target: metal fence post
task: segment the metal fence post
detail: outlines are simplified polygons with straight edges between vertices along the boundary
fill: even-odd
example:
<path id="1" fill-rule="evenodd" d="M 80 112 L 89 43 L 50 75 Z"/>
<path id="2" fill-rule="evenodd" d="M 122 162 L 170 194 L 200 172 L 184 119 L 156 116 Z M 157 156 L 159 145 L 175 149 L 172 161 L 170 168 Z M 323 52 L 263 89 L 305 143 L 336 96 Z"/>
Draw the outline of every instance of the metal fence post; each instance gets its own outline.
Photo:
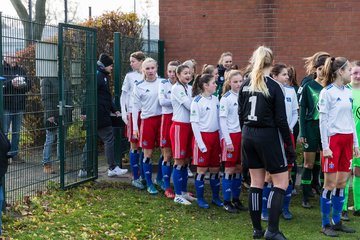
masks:
<path id="1" fill-rule="evenodd" d="M 165 77 L 165 67 L 164 50 L 164 42 L 163 40 L 159 40 L 158 43 L 158 73 L 161 77 Z"/>

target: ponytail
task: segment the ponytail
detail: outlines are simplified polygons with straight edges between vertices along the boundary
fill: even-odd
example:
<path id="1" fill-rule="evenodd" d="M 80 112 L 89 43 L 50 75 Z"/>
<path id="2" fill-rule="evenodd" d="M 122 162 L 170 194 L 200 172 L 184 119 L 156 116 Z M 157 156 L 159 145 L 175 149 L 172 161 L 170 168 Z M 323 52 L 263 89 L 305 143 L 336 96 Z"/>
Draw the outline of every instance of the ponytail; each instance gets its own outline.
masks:
<path id="1" fill-rule="evenodd" d="M 194 97 L 202 93 L 204 89 L 203 86 L 205 83 L 209 83 L 210 81 L 213 77 L 213 75 L 207 74 L 203 74 L 201 75 L 197 75 L 194 81 L 192 89 L 192 97 Z"/>
<path id="2" fill-rule="evenodd" d="M 264 80 L 264 74 L 263 70 L 268 67 L 270 67 L 273 61 L 273 54 L 270 48 L 268 48 L 264 46 L 260 46 L 254 52 L 250 60 L 250 61 L 252 65 L 252 69 L 250 73 L 249 74 L 250 81 L 249 90 L 253 93 L 257 91 L 257 92 L 261 92 L 264 96 L 269 96 L 269 91 Z"/>
<path id="3" fill-rule="evenodd" d="M 322 70 L 322 80 L 324 84 L 324 86 L 327 86 L 334 82 L 338 76 L 339 70 L 344 69 L 348 64 L 349 63 L 347 59 L 343 57 L 335 57 L 337 58 L 332 57 L 328 57 L 325 62 L 324 66 Z"/>

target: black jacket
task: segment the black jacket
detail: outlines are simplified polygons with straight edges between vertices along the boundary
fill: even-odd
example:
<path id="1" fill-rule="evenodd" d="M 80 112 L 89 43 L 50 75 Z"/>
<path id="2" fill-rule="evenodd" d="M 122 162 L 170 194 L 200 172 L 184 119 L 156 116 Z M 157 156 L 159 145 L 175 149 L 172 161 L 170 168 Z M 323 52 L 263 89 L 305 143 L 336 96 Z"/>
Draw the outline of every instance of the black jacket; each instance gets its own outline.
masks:
<path id="1" fill-rule="evenodd" d="M 4 69 L 3 74 L 6 79 L 3 86 L 4 111 L 5 110 L 16 112 L 23 111 L 25 110 L 25 106 L 26 94 L 31 88 L 31 82 L 29 78 L 27 78 L 25 70 L 18 65 L 12 66 L 5 62 L 4 63 Z M 11 80 L 17 77 L 25 77 L 25 84 L 20 87 L 14 87 Z"/>

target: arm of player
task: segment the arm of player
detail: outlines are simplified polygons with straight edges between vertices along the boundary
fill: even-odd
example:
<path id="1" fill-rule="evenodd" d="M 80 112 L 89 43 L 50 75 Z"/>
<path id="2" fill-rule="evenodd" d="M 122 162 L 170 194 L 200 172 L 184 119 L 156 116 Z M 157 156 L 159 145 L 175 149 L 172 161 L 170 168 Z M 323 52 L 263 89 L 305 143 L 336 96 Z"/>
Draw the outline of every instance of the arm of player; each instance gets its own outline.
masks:
<path id="1" fill-rule="evenodd" d="M 323 151 L 323 156 L 332 158 L 332 152 L 329 146 L 328 125 L 328 120 L 329 102 L 327 94 L 326 89 L 320 92 L 319 101 L 319 114 L 320 112 L 319 119 L 319 124 L 321 140 Z"/>
<path id="2" fill-rule="evenodd" d="M 127 116 L 128 114 L 126 108 L 126 103 L 129 96 L 127 93 L 128 92 L 122 91 L 120 98 L 121 111 L 122 117 L 123 120 L 126 125 L 128 124 L 128 116 Z"/>
<path id="3" fill-rule="evenodd" d="M 207 152 L 207 150 L 206 146 L 203 141 L 199 127 L 199 124 L 196 122 L 191 122 L 191 124 L 195 140 L 201 152 Z"/>

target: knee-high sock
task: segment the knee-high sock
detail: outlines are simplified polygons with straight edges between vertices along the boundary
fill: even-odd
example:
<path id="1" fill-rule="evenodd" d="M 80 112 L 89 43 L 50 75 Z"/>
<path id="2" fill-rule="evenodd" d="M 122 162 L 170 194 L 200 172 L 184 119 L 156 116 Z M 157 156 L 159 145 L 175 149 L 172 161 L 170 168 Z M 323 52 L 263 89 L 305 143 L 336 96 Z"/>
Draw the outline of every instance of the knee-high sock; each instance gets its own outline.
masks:
<path id="1" fill-rule="evenodd" d="M 346 185 L 344 191 L 344 202 L 343 206 L 342 211 L 348 211 L 348 204 L 349 190 L 350 180 L 350 176 L 347 180 Z"/>
<path id="2" fill-rule="evenodd" d="M 211 173 L 210 176 L 210 185 L 212 192 L 212 198 L 215 199 L 219 199 L 220 185 L 219 173 Z"/>
<path id="3" fill-rule="evenodd" d="M 169 161 L 167 162 L 163 161 L 162 165 L 162 169 L 161 169 L 163 177 L 164 185 L 165 189 L 166 189 L 170 188 L 170 184 L 171 170 L 172 172 L 171 167 L 171 162 Z"/>
<path id="4" fill-rule="evenodd" d="M 284 200 L 283 209 L 288 210 L 289 210 L 289 207 L 292 195 L 293 186 L 291 181 L 290 181 L 287 189 L 286 190 Z"/>
<path id="5" fill-rule="evenodd" d="M 163 180 L 162 166 L 163 160 L 164 159 L 162 154 L 161 153 L 158 163 L 158 168 L 156 180 L 159 181 Z"/>
<path id="6" fill-rule="evenodd" d="M 239 173 L 235 173 L 234 175 L 233 173 L 232 190 L 232 200 L 235 201 L 239 201 L 240 199 L 241 189 L 242 179 L 242 175 Z"/>
<path id="7" fill-rule="evenodd" d="M 188 182 L 188 170 L 187 172 L 188 165 L 184 165 L 181 170 L 181 175 L 183 180 L 182 182 L 181 191 L 184 192 L 188 192 L 187 188 Z"/>
<path id="8" fill-rule="evenodd" d="M 292 188 L 295 189 L 295 186 L 297 178 L 297 171 L 298 169 L 296 161 L 295 160 L 294 165 L 291 171 L 291 172 Z"/>
<path id="9" fill-rule="evenodd" d="M 353 188 L 354 205 L 354 209 L 355 211 L 360 210 L 360 177 L 358 176 L 354 176 L 353 179 L 353 184 L 352 188 Z"/>
<path id="10" fill-rule="evenodd" d="M 254 229 L 261 230 L 262 230 L 261 223 L 261 218 L 262 200 L 262 196 L 263 190 L 259 188 L 256 188 L 250 187 L 249 192 L 248 198 L 248 203 L 250 215 L 252 223 Z"/>
<path id="11" fill-rule="evenodd" d="M 331 191 L 326 189 L 322 189 L 322 192 L 320 200 L 320 206 L 322 221 L 322 225 L 323 227 L 330 224 L 330 220 L 331 202 Z"/>
<path id="12" fill-rule="evenodd" d="M 318 154 L 317 152 L 316 157 L 312 171 L 312 186 L 319 185 L 320 185 L 320 173 L 321 169 L 320 156 L 318 157 L 319 152 Z"/>
<path id="13" fill-rule="evenodd" d="M 279 231 L 279 220 L 283 205 L 283 202 L 285 194 L 285 190 L 275 187 L 273 187 L 269 195 L 268 202 L 268 210 L 269 214 L 268 227 L 269 231 L 273 232 L 274 233 Z"/>
<path id="14" fill-rule="evenodd" d="M 195 178 L 195 182 L 196 194 L 197 199 L 204 200 L 204 175 L 202 174 L 196 174 Z"/>
<path id="15" fill-rule="evenodd" d="M 265 182 L 264 185 L 264 187 L 262 191 L 262 212 L 265 216 L 266 215 L 268 211 L 267 210 L 268 198 L 272 188 L 272 183 Z"/>
<path id="16" fill-rule="evenodd" d="M 139 177 L 139 152 L 138 154 L 137 150 L 130 150 L 129 156 L 130 160 L 130 165 L 134 181 L 135 179 L 136 181 Z"/>
<path id="17" fill-rule="evenodd" d="M 231 174 L 226 173 L 223 175 L 222 182 L 222 190 L 224 201 L 225 203 L 229 203 L 231 200 L 232 192 L 233 178 L 232 180 L 233 175 Z"/>
<path id="18" fill-rule="evenodd" d="M 341 189 L 337 188 L 332 191 L 332 196 L 331 200 L 332 204 L 332 220 L 335 225 L 341 221 L 341 214 L 343 206 L 344 200 L 344 189 Z"/>
<path id="19" fill-rule="evenodd" d="M 140 154 L 140 162 L 139 160 L 140 164 L 140 175 L 142 179 L 145 179 L 145 176 L 143 166 L 144 157 L 144 153 L 143 150 Z"/>
<path id="20" fill-rule="evenodd" d="M 308 200 L 309 202 L 309 195 L 312 190 L 311 187 L 311 180 L 312 170 L 308 168 L 303 168 L 303 170 L 301 178 L 301 182 L 303 193 L 303 201 L 307 202 Z"/>
<path id="21" fill-rule="evenodd" d="M 174 165 L 173 170 L 172 179 L 173 177 L 174 190 L 177 195 L 181 195 L 182 187 L 182 180 L 183 182 L 181 171 L 182 166 L 178 165 Z"/>
<path id="22" fill-rule="evenodd" d="M 151 159 L 149 158 L 144 158 L 143 163 L 143 168 L 145 176 L 146 182 L 148 187 L 152 185 L 153 184 L 152 179 L 152 166 Z"/>

